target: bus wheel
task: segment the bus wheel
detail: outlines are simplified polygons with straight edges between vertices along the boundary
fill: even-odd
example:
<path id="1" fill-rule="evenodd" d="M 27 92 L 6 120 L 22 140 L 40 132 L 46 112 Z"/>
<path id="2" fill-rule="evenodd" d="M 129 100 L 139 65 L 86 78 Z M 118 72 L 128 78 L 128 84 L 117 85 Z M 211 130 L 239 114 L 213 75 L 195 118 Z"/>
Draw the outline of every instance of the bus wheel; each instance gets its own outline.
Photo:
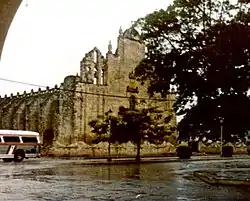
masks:
<path id="1" fill-rule="evenodd" d="M 25 158 L 25 154 L 23 150 L 16 150 L 15 154 L 14 155 L 14 162 L 20 162 Z"/>
<path id="2" fill-rule="evenodd" d="M 14 160 L 11 158 L 3 158 L 3 160 L 2 158 L 3 162 L 12 162 Z"/>

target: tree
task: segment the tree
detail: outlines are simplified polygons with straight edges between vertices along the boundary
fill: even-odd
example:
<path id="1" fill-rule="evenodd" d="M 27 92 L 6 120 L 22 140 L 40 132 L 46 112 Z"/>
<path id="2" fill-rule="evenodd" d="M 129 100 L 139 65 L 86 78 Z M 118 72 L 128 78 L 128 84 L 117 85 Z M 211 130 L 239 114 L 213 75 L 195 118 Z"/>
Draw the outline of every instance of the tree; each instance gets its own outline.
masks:
<path id="1" fill-rule="evenodd" d="M 228 0 L 176 0 L 165 10 L 159 10 L 140 19 L 136 22 L 136 26 L 140 28 L 142 36 L 147 48 L 146 56 L 137 67 L 135 73 L 139 81 L 143 82 L 149 82 L 148 92 L 151 94 L 160 93 L 164 96 L 168 93 L 171 85 L 177 86 L 177 100 L 174 106 L 178 115 L 185 115 L 179 126 L 179 130 L 186 131 L 183 137 L 188 137 L 190 132 L 199 135 L 202 133 L 215 139 L 218 135 L 219 123 L 218 119 L 223 117 L 227 139 L 229 139 L 231 130 L 236 133 L 242 135 L 247 130 L 250 119 L 248 114 L 249 104 L 249 94 L 248 96 L 250 65 L 249 57 L 250 51 L 250 31 L 249 27 L 250 19 L 249 4 L 242 2 L 233 4 Z M 232 100 L 237 100 L 237 105 Z"/>
<path id="2" fill-rule="evenodd" d="M 205 137 L 212 140 L 219 140 L 220 136 L 220 116 L 227 116 L 224 120 L 224 131 L 223 133 L 225 141 L 238 140 L 237 138 L 233 139 L 230 135 L 235 135 L 242 139 L 245 137 L 245 130 L 250 130 L 249 120 L 250 118 L 249 110 L 250 108 L 250 102 L 247 96 L 234 95 L 223 97 L 214 100 L 208 99 L 201 102 L 192 108 L 183 119 L 178 126 L 180 131 L 180 138 L 197 137 L 197 136 L 201 138 Z"/>
<path id="3" fill-rule="evenodd" d="M 111 143 L 113 143 L 117 141 L 121 143 L 127 140 L 125 138 L 126 136 L 124 132 L 124 122 L 118 117 L 113 116 L 111 110 L 109 110 L 109 111 L 105 113 L 104 117 L 100 119 L 90 121 L 89 124 L 92 128 L 92 132 L 96 134 L 94 139 L 91 142 L 95 144 L 101 142 L 107 142 L 109 143 L 108 148 L 108 161 L 112 160 L 111 159 Z"/>
<path id="4" fill-rule="evenodd" d="M 162 124 L 160 123 L 162 116 L 162 111 L 158 110 L 153 107 L 145 109 L 137 110 L 131 110 L 122 106 L 120 106 L 117 116 L 110 116 L 111 112 L 106 112 L 104 120 L 92 120 L 89 124 L 92 128 L 93 133 L 97 134 L 95 140 L 94 138 L 93 143 L 97 143 L 101 141 L 108 141 L 111 143 L 117 142 L 118 143 L 124 143 L 130 141 L 137 145 L 137 151 L 136 160 L 139 161 L 140 159 L 140 149 L 142 140 L 147 140 L 150 142 L 159 143 L 163 141 L 164 136 L 172 134 L 169 130 L 167 130 L 166 126 L 171 120 L 171 116 L 165 117 L 164 119 L 166 124 Z M 174 131 L 175 127 L 171 129 Z"/>

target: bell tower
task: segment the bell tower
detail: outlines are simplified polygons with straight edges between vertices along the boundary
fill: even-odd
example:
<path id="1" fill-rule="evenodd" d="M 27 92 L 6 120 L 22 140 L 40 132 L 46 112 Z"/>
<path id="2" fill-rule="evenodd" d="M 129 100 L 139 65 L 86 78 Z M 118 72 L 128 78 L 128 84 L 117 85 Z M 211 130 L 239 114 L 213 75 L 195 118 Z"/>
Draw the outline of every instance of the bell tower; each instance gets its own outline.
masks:
<path id="1" fill-rule="evenodd" d="M 112 72 L 116 72 L 111 75 L 114 76 L 114 79 L 117 84 L 118 90 L 118 92 L 126 93 L 126 89 L 127 85 L 131 79 L 129 78 L 130 74 L 136 67 L 145 56 L 145 46 L 140 38 L 140 36 L 136 29 L 133 26 L 123 32 L 121 28 L 120 27 L 119 34 L 117 44 L 117 48 L 115 56 L 116 56 L 116 65 L 110 66 L 109 65 L 109 69 L 111 66 Z"/>

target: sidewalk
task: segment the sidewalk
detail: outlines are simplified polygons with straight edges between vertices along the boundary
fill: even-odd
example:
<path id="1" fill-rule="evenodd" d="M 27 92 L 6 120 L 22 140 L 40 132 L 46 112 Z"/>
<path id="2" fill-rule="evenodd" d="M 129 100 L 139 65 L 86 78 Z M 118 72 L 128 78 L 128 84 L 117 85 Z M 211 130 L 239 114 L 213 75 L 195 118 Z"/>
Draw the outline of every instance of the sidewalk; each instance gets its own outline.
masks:
<path id="1" fill-rule="evenodd" d="M 250 160 L 250 156 L 246 155 L 237 155 L 232 157 L 228 157 L 228 158 L 217 155 L 218 156 L 193 156 L 189 159 L 180 159 L 177 157 L 155 157 L 141 158 L 140 164 L 160 163 L 182 162 L 204 161 L 219 161 L 217 160 L 224 161 L 243 160 Z M 135 161 L 135 158 L 117 158 L 110 160 L 112 161 L 107 161 L 107 159 L 75 159 L 75 158 L 72 160 L 74 164 L 85 165 L 126 165 L 135 164 L 139 163 Z"/>
<path id="2" fill-rule="evenodd" d="M 194 176 L 207 183 L 211 185 L 214 185 L 219 186 L 217 185 L 226 186 L 231 186 L 250 187 L 249 173 L 249 169 L 248 168 L 246 173 L 246 169 L 243 171 L 237 171 L 239 170 L 233 171 L 223 171 L 223 173 L 219 171 L 218 172 L 212 171 L 211 172 L 207 171 L 195 171 L 193 174 Z"/>

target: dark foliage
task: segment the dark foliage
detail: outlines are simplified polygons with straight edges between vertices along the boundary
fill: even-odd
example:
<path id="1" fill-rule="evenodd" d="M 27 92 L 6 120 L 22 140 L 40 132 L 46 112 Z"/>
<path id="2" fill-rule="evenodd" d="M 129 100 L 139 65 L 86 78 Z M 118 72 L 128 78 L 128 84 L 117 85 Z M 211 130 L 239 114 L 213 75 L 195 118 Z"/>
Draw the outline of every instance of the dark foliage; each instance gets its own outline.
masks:
<path id="1" fill-rule="evenodd" d="M 148 15 L 144 18 L 139 19 L 136 23 L 141 30 L 143 39 L 147 48 L 146 58 L 142 61 L 136 69 L 135 74 L 141 82 L 149 81 L 150 86 L 147 91 L 151 94 L 160 93 L 164 96 L 168 93 L 171 85 L 177 86 L 177 100 L 175 104 L 175 109 L 178 115 L 185 115 L 178 127 L 181 138 L 187 138 L 191 135 L 196 136 L 205 136 L 214 140 L 219 138 L 220 130 L 220 119 L 224 119 L 223 124 L 226 141 L 231 141 L 231 134 L 235 134 L 242 138 L 245 134 L 245 131 L 249 129 L 250 119 L 249 113 L 250 102 L 249 95 L 247 94 L 250 82 L 249 76 L 250 76 L 250 11 L 248 3 L 241 2 L 234 4 L 227 0 L 223 1 L 215 0 L 206 1 L 180 0 L 175 0 L 174 3 L 165 10 L 160 10 Z"/>
<path id="2" fill-rule="evenodd" d="M 165 125 L 160 125 L 158 121 L 159 118 L 162 117 L 161 111 L 157 110 L 158 109 L 152 107 L 147 109 L 137 110 L 132 111 L 132 110 L 125 108 L 121 106 L 117 115 L 112 114 L 112 112 L 107 112 L 103 118 L 103 119 L 94 120 L 88 123 L 90 124 L 93 133 L 97 134 L 95 140 L 94 138 L 93 143 L 98 143 L 102 141 L 109 141 L 112 143 L 125 143 L 129 141 L 133 142 L 137 142 L 139 140 L 147 140 L 153 143 L 159 143 L 163 142 L 163 137 L 169 135 L 173 133 L 175 128 L 172 128 L 172 132 L 166 130 L 165 126 L 171 121 L 171 116 L 165 117 Z"/>
<path id="3" fill-rule="evenodd" d="M 181 159 L 188 159 L 190 158 L 192 154 L 192 150 L 191 147 L 187 146 L 178 146 L 176 150 L 177 154 L 177 156 Z"/>
<path id="4" fill-rule="evenodd" d="M 234 150 L 233 146 L 230 144 L 226 145 L 225 144 L 222 148 L 222 157 L 232 157 Z"/>

